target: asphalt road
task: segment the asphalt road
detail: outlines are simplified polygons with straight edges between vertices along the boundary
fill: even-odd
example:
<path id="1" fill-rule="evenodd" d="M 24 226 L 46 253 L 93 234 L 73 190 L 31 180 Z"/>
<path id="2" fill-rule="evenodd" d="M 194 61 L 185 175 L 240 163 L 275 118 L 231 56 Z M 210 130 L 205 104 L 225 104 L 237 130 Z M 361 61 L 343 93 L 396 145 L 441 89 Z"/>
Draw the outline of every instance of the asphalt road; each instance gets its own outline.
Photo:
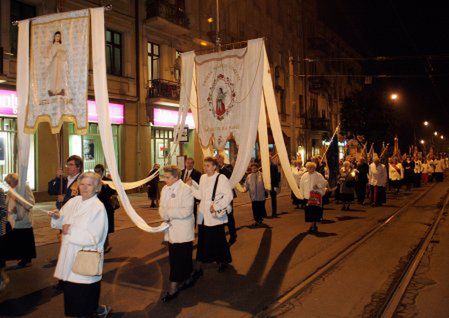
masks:
<path id="1" fill-rule="evenodd" d="M 386 206 L 379 208 L 354 205 L 352 211 L 341 211 L 339 207 L 333 204 L 327 207 L 323 224 L 319 228 L 320 232 L 314 236 L 308 233 L 308 225 L 304 223 L 303 211 L 292 208 L 288 195 L 279 199 L 280 218 L 266 219 L 267 227 L 254 229 L 248 226 L 253 222 L 250 204 L 241 204 L 235 211 L 238 230 L 238 242 L 232 247 L 233 267 L 225 273 L 218 273 L 213 265 L 205 268 L 205 274 L 192 289 L 182 292 L 178 298 L 167 304 L 161 304 L 159 300 L 166 287 L 169 272 L 167 248 L 162 244 L 162 235 L 146 233 L 134 227 L 121 229 L 111 236 L 112 251 L 106 256 L 102 287 L 101 302 L 113 306 L 113 317 L 249 317 L 259 312 L 279 297 L 283 295 L 356 240 L 407 202 L 428 188 L 422 188 L 396 197 L 390 196 Z M 0 316 L 63 317 L 63 295 L 52 288 L 56 281 L 53 276 L 59 245 L 55 243 L 38 247 L 38 257 L 31 267 L 17 270 L 11 267 L 8 272 L 12 281 L 6 293 L 0 297 Z M 141 213 L 150 213 L 143 207 Z"/>

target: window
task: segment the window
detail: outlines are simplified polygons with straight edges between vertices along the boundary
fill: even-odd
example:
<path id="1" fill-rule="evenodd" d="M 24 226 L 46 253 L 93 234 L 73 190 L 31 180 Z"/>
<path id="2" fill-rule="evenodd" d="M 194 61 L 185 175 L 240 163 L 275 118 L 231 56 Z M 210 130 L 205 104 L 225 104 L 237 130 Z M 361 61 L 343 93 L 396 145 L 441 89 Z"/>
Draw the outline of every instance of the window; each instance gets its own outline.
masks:
<path id="1" fill-rule="evenodd" d="M 10 11 L 10 17 L 11 21 L 17 21 L 26 19 L 31 18 L 36 16 L 36 8 L 33 6 L 15 0 L 11 0 L 10 3 L 11 4 Z M 16 54 L 17 52 L 17 44 L 18 30 L 18 26 L 10 24 L 10 47 L 11 53 Z"/>
<path id="2" fill-rule="evenodd" d="M 313 118 L 317 118 L 318 116 L 318 102 L 317 98 L 310 97 L 312 98 L 310 98 L 311 116 Z"/>
<path id="3" fill-rule="evenodd" d="M 175 79 L 179 84 L 181 80 L 181 52 L 177 50 L 176 51 L 176 56 L 175 60 L 174 75 Z"/>
<path id="4" fill-rule="evenodd" d="M 148 77 L 149 81 L 156 79 L 159 79 L 159 65 L 160 51 L 160 47 L 159 45 L 154 43 L 148 42 L 147 46 L 148 58 Z"/>
<path id="5" fill-rule="evenodd" d="M 299 111 L 300 117 L 305 117 L 304 99 L 304 96 L 303 95 L 299 95 Z"/>
<path id="6" fill-rule="evenodd" d="M 120 76 L 122 75 L 122 37 L 121 33 L 109 30 L 106 30 L 106 59 L 107 73 L 110 74 Z"/>

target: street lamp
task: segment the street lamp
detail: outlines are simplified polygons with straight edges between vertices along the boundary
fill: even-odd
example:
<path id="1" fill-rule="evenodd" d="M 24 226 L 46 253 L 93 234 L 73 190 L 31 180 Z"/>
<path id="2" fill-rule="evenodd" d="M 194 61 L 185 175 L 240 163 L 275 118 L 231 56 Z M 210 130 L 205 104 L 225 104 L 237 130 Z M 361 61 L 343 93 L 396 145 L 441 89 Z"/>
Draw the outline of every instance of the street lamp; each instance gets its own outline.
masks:
<path id="1" fill-rule="evenodd" d="M 423 122 L 424 126 L 428 126 L 429 124 L 429 122 L 427 121 L 425 121 Z"/>
<path id="2" fill-rule="evenodd" d="M 423 146 L 425 144 L 425 140 L 421 139 L 420 142 Z"/>
<path id="3" fill-rule="evenodd" d="M 394 101 L 396 101 L 398 98 L 398 94 L 394 93 L 390 95 L 390 99 Z"/>
<path id="4" fill-rule="evenodd" d="M 443 134 L 442 136 L 441 134 L 440 139 L 442 139 L 443 141 L 444 137 Z"/>
<path id="5" fill-rule="evenodd" d="M 436 132 L 435 130 L 434 135 L 437 136 L 438 134 L 437 130 Z"/>

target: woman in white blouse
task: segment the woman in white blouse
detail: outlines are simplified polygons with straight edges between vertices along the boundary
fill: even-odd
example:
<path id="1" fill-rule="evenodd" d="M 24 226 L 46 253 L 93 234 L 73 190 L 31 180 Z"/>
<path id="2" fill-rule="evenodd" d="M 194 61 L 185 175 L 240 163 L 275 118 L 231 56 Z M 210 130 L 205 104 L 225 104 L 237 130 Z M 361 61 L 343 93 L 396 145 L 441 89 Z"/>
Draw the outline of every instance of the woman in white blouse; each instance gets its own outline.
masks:
<path id="1" fill-rule="evenodd" d="M 218 271 L 221 272 L 225 271 L 228 265 L 232 260 L 228 244 L 226 240 L 224 224 L 228 222 L 227 213 L 231 211 L 230 205 L 233 199 L 233 193 L 229 181 L 226 176 L 218 173 L 217 170 L 218 164 L 216 159 L 209 157 L 204 159 L 204 169 L 205 173 L 201 177 L 199 185 L 195 183 L 193 185 L 191 180 L 187 181 L 192 187 L 193 195 L 200 201 L 197 220 L 198 224 L 198 238 L 197 255 L 196 259 L 199 266 L 195 273 L 195 278 L 202 275 L 201 263 L 210 263 L 215 262 L 219 264 Z M 216 184 L 215 199 L 212 201 L 213 190 Z"/>
<path id="2" fill-rule="evenodd" d="M 164 240 L 168 242 L 170 270 L 170 285 L 168 290 L 161 300 L 165 303 L 178 296 L 180 290 L 193 286 L 194 282 L 193 277 L 193 265 L 192 258 L 194 234 L 194 213 L 193 215 L 194 200 L 191 189 L 180 179 L 181 173 L 180 169 L 176 166 L 167 166 L 163 168 L 165 185 L 162 190 L 160 199 L 159 212 L 162 219 L 170 224 L 169 228 L 165 230 Z"/>
<path id="3" fill-rule="evenodd" d="M 102 276 L 86 276 L 78 274 L 72 271 L 78 252 L 82 250 L 93 250 L 101 252 L 101 268 L 103 264 L 103 247 L 107 236 L 108 228 L 107 214 L 103 203 L 96 197 L 101 188 L 101 176 L 92 172 L 85 172 L 78 179 L 80 195 L 71 199 L 63 206 L 59 212 L 56 210 L 50 214 L 52 218 L 51 223 L 54 228 L 62 230 L 62 240 L 57 264 L 54 276 L 63 281 L 64 302 L 65 316 L 88 317 L 95 315 L 105 316 L 111 311 L 109 306 L 99 306 L 100 287 Z"/>
<path id="4" fill-rule="evenodd" d="M 313 162 L 307 162 L 306 165 L 307 172 L 303 174 L 301 178 L 300 185 L 300 194 L 304 199 L 306 203 L 305 210 L 305 222 L 310 222 L 312 224 L 309 230 L 311 232 L 317 232 L 318 228 L 316 223 L 322 220 L 323 215 L 322 196 L 326 193 L 326 189 L 327 183 L 324 177 L 320 173 L 316 172 L 316 164 Z M 311 195 L 313 195 L 313 191 L 322 197 L 318 200 L 311 200 Z"/>

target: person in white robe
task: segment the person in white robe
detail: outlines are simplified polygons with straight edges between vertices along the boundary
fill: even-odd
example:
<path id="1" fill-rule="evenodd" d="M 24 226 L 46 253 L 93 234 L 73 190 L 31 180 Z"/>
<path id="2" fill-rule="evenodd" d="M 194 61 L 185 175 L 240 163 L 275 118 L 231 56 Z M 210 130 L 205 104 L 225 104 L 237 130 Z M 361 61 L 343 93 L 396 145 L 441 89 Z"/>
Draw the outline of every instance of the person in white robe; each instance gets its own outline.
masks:
<path id="1" fill-rule="evenodd" d="M 169 289 L 164 295 L 160 301 L 167 302 L 177 297 L 180 291 L 193 285 L 195 281 L 193 278 L 193 262 L 192 258 L 194 234 L 194 199 L 191 188 L 180 179 L 181 175 L 181 170 L 176 166 L 167 166 L 163 168 L 165 185 L 162 189 L 160 198 L 159 213 L 162 219 L 171 225 L 165 230 L 164 241 L 168 242 L 170 273 L 169 281 L 170 281 Z"/>
<path id="2" fill-rule="evenodd" d="M 197 220 L 198 226 L 198 239 L 197 254 L 196 258 L 197 262 L 197 268 L 195 272 L 195 278 L 202 275 L 201 263 L 208 263 L 217 262 L 219 272 L 224 272 L 232 261 L 230 250 L 226 239 L 224 226 L 228 221 L 227 213 L 232 211 L 231 204 L 233 197 L 232 189 L 228 179 L 226 176 L 217 172 L 218 166 L 217 160 L 210 157 L 204 158 L 204 169 L 205 173 L 201 176 L 199 185 L 189 180 L 187 184 L 192 185 L 192 190 L 194 197 L 200 201 Z M 215 199 L 212 198 L 214 190 L 215 187 Z"/>
<path id="3" fill-rule="evenodd" d="M 313 162 L 307 162 L 306 165 L 307 172 L 302 175 L 300 182 L 300 194 L 304 199 L 306 203 L 305 210 L 305 222 L 311 223 L 310 232 L 314 233 L 318 231 L 317 222 L 321 221 L 323 217 L 323 208 L 322 197 L 325 195 L 326 191 L 327 182 L 324 177 L 320 173 L 316 171 L 316 164 Z"/>
<path id="4" fill-rule="evenodd" d="M 371 206 L 380 206 L 386 202 L 386 195 L 387 175 L 387 171 L 385 166 L 380 162 L 380 158 L 375 154 L 373 160 L 369 167 L 369 178 L 370 192 Z"/>
<path id="5" fill-rule="evenodd" d="M 300 185 L 301 178 L 307 171 L 307 169 L 303 166 L 303 162 L 301 160 L 297 160 L 293 162 L 293 166 L 291 168 L 292 173 L 298 187 L 299 189 Z M 291 197 L 293 205 L 295 205 L 296 209 L 303 208 L 304 206 L 304 198 L 300 198 L 296 197 L 292 190 L 291 195 Z"/>
<path id="6" fill-rule="evenodd" d="M 54 276 L 63 281 L 64 305 L 65 315 L 77 317 L 84 316 L 89 317 L 95 314 L 106 316 L 111 308 L 107 306 L 99 306 L 100 287 L 102 275 L 86 276 L 72 272 L 78 252 L 82 250 L 91 250 L 101 252 L 101 257 L 99 266 L 103 268 L 104 253 L 103 248 L 108 232 L 108 225 L 106 209 L 101 201 L 97 198 L 97 194 L 101 189 L 101 178 L 98 174 L 91 172 L 85 172 L 78 178 L 80 195 L 69 200 L 59 211 L 55 210 L 50 213 L 52 227 L 62 231 L 62 240 L 56 268 Z"/>

